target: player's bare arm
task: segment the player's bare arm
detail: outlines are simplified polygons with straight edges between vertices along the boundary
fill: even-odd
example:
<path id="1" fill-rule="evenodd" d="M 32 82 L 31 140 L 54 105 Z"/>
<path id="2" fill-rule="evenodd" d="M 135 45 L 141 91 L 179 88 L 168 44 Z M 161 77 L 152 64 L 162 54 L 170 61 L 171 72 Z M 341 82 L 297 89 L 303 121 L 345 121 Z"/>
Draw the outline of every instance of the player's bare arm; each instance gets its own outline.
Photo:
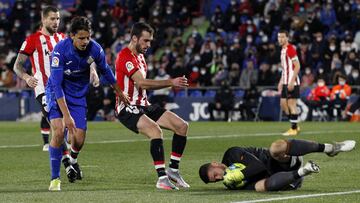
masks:
<path id="1" fill-rule="evenodd" d="M 98 87 L 100 85 L 100 81 L 96 70 L 96 64 L 94 63 L 93 62 L 90 66 L 90 80 L 91 84 L 95 87 Z"/>
<path id="2" fill-rule="evenodd" d="M 297 58 L 296 56 L 296 58 L 292 60 L 294 64 L 294 73 L 291 79 L 289 84 L 288 85 L 288 90 L 291 91 L 294 89 L 295 81 L 297 77 L 300 70 L 300 66 L 299 61 Z"/>
<path id="3" fill-rule="evenodd" d="M 24 69 L 24 65 L 26 61 L 28 58 L 28 56 L 24 54 L 19 53 L 16 60 L 14 64 L 14 71 L 18 77 L 19 77 L 24 80 L 25 80 L 29 87 L 34 88 L 37 86 L 38 82 L 38 80 L 34 77 L 26 73 L 26 72 Z"/>
<path id="4" fill-rule="evenodd" d="M 184 88 L 188 86 L 187 78 L 185 77 L 179 77 L 172 79 L 163 80 L 159 80 L 145 79 L 141 73 L 140 71 L 136 71 L 131 77 L 135 82 L 137 87 L 139 87 L 143 89 L 149 89 L 153 90 L 171 87 L 177 87 Z"/>

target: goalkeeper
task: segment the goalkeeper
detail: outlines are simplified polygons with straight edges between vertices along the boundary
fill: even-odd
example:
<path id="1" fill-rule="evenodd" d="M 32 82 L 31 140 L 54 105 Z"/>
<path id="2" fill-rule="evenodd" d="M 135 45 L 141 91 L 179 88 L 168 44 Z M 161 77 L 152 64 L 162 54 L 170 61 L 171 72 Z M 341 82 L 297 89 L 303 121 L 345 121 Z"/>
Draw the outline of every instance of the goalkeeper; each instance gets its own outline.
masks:
<path id="1" fill-rule="evenodd" d="M 329 144 L 327 143 L 323 144 L 312 141 L 293 139 L 287 140 L 278 140 L 272 143 L 269 149 L 265 148 L 245 147 L 232 147 L 227 150 L 224 155 L 221 163 L 215 162 L 205 164 L 200 167 L 199 172 L 200 177 L 205 183 L 223 181 L 223 183 L 228 189 L 255 190 L 259 192 L 287 190 L 294 190 L 300 188 L 304 176 L 319 172 L 319 166 L 315 163 L 311 161 L 302 166 L 303 161 L 302 156 L 314 152 L 321 152 L 326 154 L 331 157 L 336 155 L 340 152 L 350 151 L 355 148 L 356 141 L 350 140 Z"/>

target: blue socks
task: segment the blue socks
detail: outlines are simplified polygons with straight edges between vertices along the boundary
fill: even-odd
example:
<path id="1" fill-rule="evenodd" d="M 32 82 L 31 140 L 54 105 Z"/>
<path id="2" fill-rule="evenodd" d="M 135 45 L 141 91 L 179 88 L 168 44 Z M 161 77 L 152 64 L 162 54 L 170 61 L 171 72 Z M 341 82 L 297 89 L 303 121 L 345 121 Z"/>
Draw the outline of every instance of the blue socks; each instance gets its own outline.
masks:
<path id="1" fill-rule="evenodd" d="M 50 145 L 49 148 L 49 156 L 50 162 L 51 176 L 51 180 L 58 178 L 60 178 L 60 171 L 62 155 L 62 147 L 56 148 L 55 148 Z"/>

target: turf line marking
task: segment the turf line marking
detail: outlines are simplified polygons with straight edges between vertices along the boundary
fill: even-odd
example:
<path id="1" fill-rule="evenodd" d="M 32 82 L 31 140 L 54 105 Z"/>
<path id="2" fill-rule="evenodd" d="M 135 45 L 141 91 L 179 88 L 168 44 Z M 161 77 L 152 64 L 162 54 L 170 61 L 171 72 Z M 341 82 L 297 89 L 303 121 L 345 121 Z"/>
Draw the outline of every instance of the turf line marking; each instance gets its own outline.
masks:
<path id="1" fill-rule="evenodd" d="M 229 138 L 242 137 L 266 136 L 274 136 L 278 135 L 281 136 L 281 133 L 276 133 L 272 132 L 274 133 L 259 133 L 239 134 L 220 135 L 208 136 L 190 136 L 187 138 L 188 140 L 209 139 Z M 129 139 L 125 140 L 110 140 L 100 141 L 86 142 L 86 144 L 101 144 L 120 143 L 126 143 L 141 142 L 145 142 L 149 140 L 147 139 Z M 339 130 L 337 131 L 317 131 L 301 132 L 302 135 L 311 135 L 324 133 L 328 134 L 347 133 L 356 133 L 360 132 L 360 130 Z M 35 144 L 33 145 L 4 145 L 0 146 L 0 149 L 15 148 L 21 148 L 38 147 L 43 145 Z M 164 138 L 164 140 L 172 140 L 172 138 Z"/>
<path id="2" fill-rule="evenodd" d="M 304 195 L 290 196 L 280 197 L 276 198 L 272 198 L 253 200 L 242 201 L 236 202 L 232 202 L 235 203 L 251 203 L 264 202 L 277 201 L 281 200 L 298 199 L 302 199 L 316 197 L 327 196 L 344 195 L 349 194 L 360 193 L 360 190 L 355 190 L 351 191 L 338 192 L 328 193 L 321 193 Z"/>

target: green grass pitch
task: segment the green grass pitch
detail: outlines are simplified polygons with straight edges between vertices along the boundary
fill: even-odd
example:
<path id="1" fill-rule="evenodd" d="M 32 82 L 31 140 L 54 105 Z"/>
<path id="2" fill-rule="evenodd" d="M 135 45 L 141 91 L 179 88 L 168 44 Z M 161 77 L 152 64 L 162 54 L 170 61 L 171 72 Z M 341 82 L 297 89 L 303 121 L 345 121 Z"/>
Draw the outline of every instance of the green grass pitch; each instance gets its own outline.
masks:
<path id="1" fill-rule="evenodd" d="M 188 143 L 181 162 L 180 168 L 184 178 L 191 185 L 190 189 L 180 189 L 180 191 L 160 191 L 155 188 L 156 176 L 149 150 L 149 142 L 142 135 L 137 135 L 126 129 L 120 123 L 92 122 L 88 123 L 88 132 L 85 145 L 79 157 L 79 161 L 84 173 L 84 179 L 75 183 L 68 182 L 62 165 L 62 192 L 51 192 L 47 191 L 50 175 L 48 153 L 42 152 L 41 139 L 37 123 L 0 122 L 0 202 L 187 202 L 234 202 L 326 193 L 353 191 L 360 191 L 360 152 L 357 148 L 352 152 L 340 154 L 332 159 L 324 154 L 320 153 L 305 156 L 304 160 L 315 160 L 321 166 L 321 172 L 305 178 L 302 188 L 296 191 L 265 193 L 259 193 L 248 191 L 227 191 L 221 183 L 204 185 L 198 177 L 198 169 L 201 164 L 214 160 L 221 161 L 223 153 L 230 146 L 253 146 L 266 147 L 276 139 L 283 138 L 280 134 L 288 128 L 289 124 L 285 122 L 255 122 L 251 123 L 243 122 L 202 122 L 190 123 L 190 127 Z M 344 123 L 340 122 L 318 123 L 301 123 L 302 132 L 297 138 L 314 140 L 321 142 L 339 141 L 349 139 L 356 140 L 360 145 L 360 125 L 356 123 Z M 360 192 L 351 192 L 347 194 L 324 196 L 317 196 L 304 199 L 288 199 L 281 202 L 360 202 Z M 168 163 L 171 146 L 172 134 L 168 131 L 164 131 L 165 142 L 166 162 Z"/>

